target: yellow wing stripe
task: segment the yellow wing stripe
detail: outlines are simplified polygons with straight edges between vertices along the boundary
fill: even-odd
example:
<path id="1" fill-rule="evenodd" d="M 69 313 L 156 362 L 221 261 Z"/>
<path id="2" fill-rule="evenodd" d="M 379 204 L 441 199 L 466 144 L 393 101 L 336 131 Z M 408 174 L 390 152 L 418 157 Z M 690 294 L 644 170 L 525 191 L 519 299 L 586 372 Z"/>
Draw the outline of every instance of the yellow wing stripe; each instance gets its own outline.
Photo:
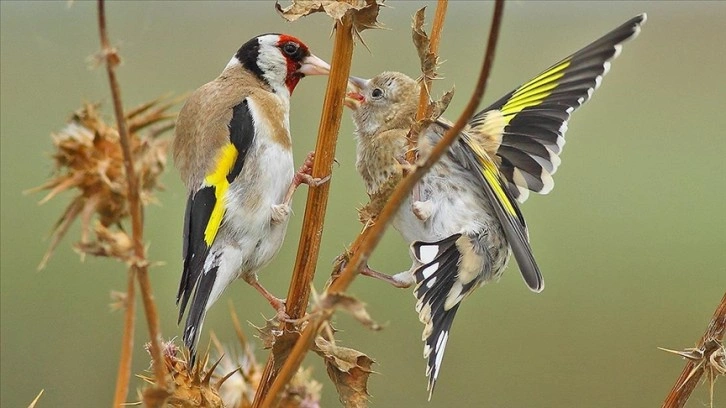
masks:
<path id="1" fill-rule="evenodd" d="M 558 79 L 564 75 L 564 70 L 568 68 L 571 62 L 569 59 L 568 59 L 561 62 L 534 78 L 529 81 L 523 85 L 517 90 L 513 96 L 517 96 L 526 93 L 535 88 L 538 88 L 542 83 L 546 83 Z M 554 76 L 555 78 L 550 78 Z"/>
<path id="2" fill-rule="evenodd" d="M 537 105 L 544 101 L 558 85 L 556 81 L 563 77 L 566 69 L 570 66 L 571 60 L 565 60 L 526 83 L 518 89 L 501 109 L 507 125 L 515 115 L 526 108 Z"/>
<path id="3" fill-rule="evenodd" d="M 503 189 L 498 176 L 499 172 L 496 166 L 492 160 L 490 160 L 488 154 L 478 145 L 463 134 L 464 140 L 471 148 L 476 155 L 481 166 L 481 172 L 494 192 L 498 200 L 503 206 L 506 211 L 511 215 L 516 215 L 516 212 L 513 206 Z"/>
<path id="4" fill-rule="evenodd" d="M 510 215 L 514 215 L 517 213 L 506 195 L 503 189 L 498 176 L 498 171 L 493 162 L 481 157 L 479 159 L 482 166 L 482 173 L 492 188 L 499 201 Z"/>
<path id="5" fill-rule="evenodd" d="M 205 229 L 204 239 L 207 245 L 211 246 L 217 234 L 224 215 L 225 205 L 225 195 L 229 187 L 227 176 L 233 167 L 238 155 L 238 151 L 232 143 L 227 143 L 219 152 L 214 170 L 205 177 L 204 181 L 206 185 L 215 187 L 215 204 L 210 216 L 209 221 Z"/>

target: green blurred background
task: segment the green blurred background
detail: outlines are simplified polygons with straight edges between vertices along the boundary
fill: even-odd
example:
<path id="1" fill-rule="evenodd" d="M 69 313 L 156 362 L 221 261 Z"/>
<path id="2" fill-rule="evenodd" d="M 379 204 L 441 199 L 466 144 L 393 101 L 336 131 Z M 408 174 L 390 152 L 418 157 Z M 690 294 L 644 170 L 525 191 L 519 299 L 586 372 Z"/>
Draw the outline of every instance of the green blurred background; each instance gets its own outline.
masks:
<path id="1" fill-rule="evenodd" d="M 592 101 L 574 115 L 554 192 L 548 197 L 532 197 L 522 208 L 530 224 L 532 244 L 548 286 L 539 296 L 527 291 L 513 263 L 500 282 L 479 290 L 458 313 L 433 402 L 427 403 L 419 324 L 410 290 L 397 290 L 375 281 L 358 278 L 350 291 L 368 303 L 371 314 L 387 328 L 371 333 L 343 314 L 336 319 L 341 344 L 362 350 L 378 361 L 369 385 L 373 406 L 638 407 L 659 405 L 684 364 L 656 347 L 689 348 L 699 338 L 726 288 L 726 191 L 726 137 L 724 126 L 726 2 L 510 2 L 506 6 L 499 50 L 485 101 L 489 102 L 638 13 L 648 12 L 649 18 L 639 39 L 629 43 Z M 105 259 L 80 260 L 70 247 L 79 235 L 75 226 L 43 272 L 35 271 L 48 242 L 44 238 L 65 205 L 68 194 L 38 208 L 40 194 L 25 196 L 21 191 L 40 184 L 51 174 L 49 134 L 62 128 L 70 113 L 84 101 L 101 101 L 111 121 L 110 97 L 104 69 L 89 69 L 88 58 L 98 50 L 95 2 L 1 2 L 1 247 L 1 406 L 24 407 L 44 388 L 39 407 L 108 406 L 112 400 L 123 314 L 109 312 L 109 291 L 125 289 L 125 266 Z M 118 71 L 127 108 L 163 94 L 189 92 L 217 75 L 241 43 L 262 32 L 287 32 L 300 36 L 320 58 L 331 58 L 330 20 L 319 14 L 290 24 L 277 17 L 271 2 L 111 2 L 107 8 L 111 38 L 119 47 L 124 62 Z M 181 228 L 185 195 L 172 166 L 162 180 L 167 188 L 145 214 L 150 259 L 166 263 L 152 269 L 152 280 L 165 338 L 179 336 L 174 299 L 180 273 Z M 478 71 L 491 13 L 491 3 L 451 2 L 441 46 L 443 80 L 434 85 L 437 93 L 456 84 L 457 94 L 447 116 L 453 120 L 465 104 Z M 346 112 L 341 131 L 316 286 L 321 288 L 329 273 L 331 261 L 360 231 L 355 209 L 367 200 L 355 173 L 352 127 Z M 365 78 L 391 68 L 417 76 L 418 61 L 410 39 L 410 17 L 419 6 L 428 5 L 432 17 L 434 2 L 391 2 L 379 17 L 389 30 L 366 31 L 363 35 L 370 50 L 356 45 L 352 72 Z M 325 84 L 321 77 L 301 82 L 293 97 L 291 120 L 297 163 L 313 148 Z M 261 297 L 243 283 L 235 283 L 208 317 L 202 344 L 212 328 L 224 341 L 234 339 L 226 304 L 232 298 L 242 319 L 258 324 L 271 312 Z M 295 200 L 295 213 L 281 254 L 262 274 L 261 281 L 276 294 L 284 295 L 294 258 L 306 194 L 303 188 Z M 391 230 L 370 263 L 393 274 L 410 266 L 405 244 Z M 322 407 L 338 406 L 337 396 L 316 356 L 306 359 L 324 385 Z M 143 372 L 149 360 L 142 347 L 148 336 L 142 316 L 138 319 L 134 372 Z M 706 388 L 701 386 L 689 404 L 697 408 L 708 403 Z M 716 406 L 726 405 L 726 384 L 716 384 Z"/>

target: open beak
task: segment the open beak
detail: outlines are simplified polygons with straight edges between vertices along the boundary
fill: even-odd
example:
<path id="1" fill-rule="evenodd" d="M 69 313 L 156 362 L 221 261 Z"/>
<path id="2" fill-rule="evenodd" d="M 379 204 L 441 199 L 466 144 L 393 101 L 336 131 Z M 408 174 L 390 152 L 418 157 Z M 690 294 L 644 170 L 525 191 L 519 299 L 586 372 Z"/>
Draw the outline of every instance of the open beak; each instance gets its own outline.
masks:
<path id="1" fill-rule="evenodd" d="M 328 75 L 330 71 L 330 65 L 326 62 L 312 54 L 303 59 L 301 67 L 296 71 L 299 73 L 306 76 L 311 75 Z"/>
<path id="2" fill-rule="evenodd" d="M 352 110 L 356 110 L 365 101 L 365 97 L 363 96 L 362 92 L 367 86 L 368 80 L 352 76 L 348 78 L 348 91 L 345 98 L 344 103 L 345 106 Z"/>

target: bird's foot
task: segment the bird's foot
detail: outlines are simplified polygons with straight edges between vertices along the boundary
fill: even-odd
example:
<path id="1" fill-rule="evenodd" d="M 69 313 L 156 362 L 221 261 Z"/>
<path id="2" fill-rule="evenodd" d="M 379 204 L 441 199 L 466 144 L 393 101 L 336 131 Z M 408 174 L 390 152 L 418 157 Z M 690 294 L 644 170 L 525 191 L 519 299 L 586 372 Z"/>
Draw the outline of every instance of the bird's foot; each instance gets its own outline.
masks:
<path id="1" fill-rule="evenodd" d="M 293 178 L 285 197 L 283 203 L 289 206 L 292 200 L 292 197 L 296 189 L 302 184 L 306 184 L 312 187 L 317 187 L 330 180 L 331 176 L 329 175 L 323 178 L 317 178 L 312 176 L 312 165 L 313 167 L 315 152 L 309 152 L 303 164 L 293 177 Z"/>
<path id="2" fill-rule="evenodd" d="M 405 157 L 401 156 L 396 156 L 395 158 L 401 167 L 403 176 L 407 176 L 407 175 L 415 170 L 416 166 L 409 162 Z"/>
<path id="3" fill-rule="evenodd" d="M 414 201 L 412 204 L 412 211 L 417 218 L 422 221 L 425 221 L 429 219 L 433 212 L 433 204 L 431 200 L 427 200 L 425 201 Z"/>
<path id="4" fill-rule="evenodd" d="M 302 184 L 306 184 L 310 186 L 315 187 L 319 186 L 330 180 L 331 176 L 329 175 L 323 178 L 316 178 L 312 176 L 312 169 L 314 161 L 315 152 L 311 151 L 308 154 L 303 164 L 293 178 L 293 183 L 296 187 Z"/>
<path id="5" fill-rule="evenodd" d="M 271 220 L 273 224 L 279 224 L 287 220 L 289 216 L 292 211 L 290 205 L 287 203 L 284 203 L 271 206 L 272 212 Z"/>

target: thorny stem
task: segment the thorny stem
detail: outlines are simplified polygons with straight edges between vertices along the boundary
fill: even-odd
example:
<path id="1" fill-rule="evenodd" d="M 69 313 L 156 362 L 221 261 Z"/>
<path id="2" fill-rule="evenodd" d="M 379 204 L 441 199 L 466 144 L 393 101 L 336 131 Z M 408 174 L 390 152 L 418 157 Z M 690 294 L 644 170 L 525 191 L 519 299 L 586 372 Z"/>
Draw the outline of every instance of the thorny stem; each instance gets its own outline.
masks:
<path id="1" fill-rule="evenodd" d="M 429 46 L 429 51 L 433 54 L 438 54 L 439 45 L 448 3 L 448 0 L 438 0 L 433 23 L 432 25 Z M 421 88 L 416 116 L 416 120 L 420 120 L 424 117 L 430 97 L 430 91 L 432 82 L 431 78 L 423 77 L 424 84 Z"/>
<path id="2" fill-rule="evenodd" d="M 432 54 L 437 55 L 442 31 L 448 4 L 448 0 L 438 0 L 433 23 L 432 25 L 429 46 L 429 50 Z M 417 121 L 423 119 L 430 99 L 430 94 L 432 83 L 432 79 L 425 76 L 423 78 L 424 83 L 420 90 L 418 106 L 416 116 Z M 418 138 L 418 134 L 412 134 L 409 139 L 409 149 L 406 154 L 406 160 L 412 164 L 415 160 L 415 147 Z"/>
<path id="3" fill-rule="evenodd" d="M 330 173 L 334 159 L 336 143 L 343 111 L 343 104 L 351 63 L 353 49 L 352 30 L 352 17 L 346 16 L 335 25 L 335 39 L 329 77 L 324 101 L 316 146 L 313 177 L 325 177 Z M 330 181 L 320 186 L 309 189 L 307 199 L 301 235 L 293 274 L 287 297 L 287 314 L 292 319 L 302 318 L 306 311 L 311 288 L 311 284 L 317 264 L 329 191 Z M 255 395 L 254 407 L 259 407 L 263 402 L 262 398 L 268 395 L 276 375 L 273 369 L 274 365 L 272 353 L 270 353 L 259 387 Z M 264 400 L 269 405 L 274 394 L 270 393 L 271 397 Z M 288 330 L 293 328 L 286 324 Z"/>
<path id="4" fill-rule="evenodd" d="M 413 171 L 403 178 L 394 191 L 374 224 L 357 238 L 353 245 L 354 253 L 339 276 L 324 293 L 339 293 L 345 291 L 359 272 L 382 237 L 386 228 L 403 201 L 411 192 L 414 186 L 432 165 L 436 163 L 452 143 L 456 141 L 459 134 L 478 106 L 484 93 L 494 57 L 503 10 L 504 0 L 496 0 L 485 57 L 475 90 L 466 107 L 456 122 L 433 149 L 430 156 Z M 332 316 L 333 308 L 326 307 L 326 297 L 324 294 L 321 300 L 321 310 L 313 316 L 302 332 L 272 385 L 261 406 L 272 407 L 277 395 L 281 392 L 297 370 L 314 340 L 323 323 Z"/>
<path id="5" fill-rule="evenodd" d="M 122 149 L 128 189 L 128 198 L 129 210 L 132 221 L 132 235 L 134 246 L 134 255 L 137 260 L 130 267 L 129 274 L 135 275 L 138 280 L 148 325 L 156 386 L 165 390 L 167 385 L 165 365 L 162 358 L 159 320 L 148 274 L 148 268 L 143 241 L 143 226 L 141 200 L 139 194 L 139 185 L 133 162 L 128 131 L 121 100 L 120 88 L 115 73 L 114 68 L 118 61 L 118 55 L 109 42 L 106 28 L 105 5 L 103 0 L 98 0 L 98 21 L 102 56 L 105 61 L 119 134 L 119 141 Z M 130 372 L 122 374 L 130 377 Z M 161 401 L 151 401 L 160 405 Z M 127 353 L 130 360 L 132 353 Z M 126 347 L 129 343 L 125 343 L 122 347 Z M 125 363 L 130 366 L 130 361 Z"/>
<path id="6" fill-rule="evenodd" d="M 135 281 L 136 277 L 133 269 L 129 269 L 125 303 L 124 328 L 122 338 L 121 353 L 116 382 L 116 388 L 114 398 L 113 407 L 119 407 L 126 402 L 126 398 L 128 393 L 131 371 L 132 353 L 134 340 L 135 324 Z"/>
<path id="7" fill-rule="evenodd" d="M 681 408 L 685 405 L 696 386 L 699 382 L 705 370 L 705 365 L 697 366 L 697 362 L 689 359 L 681 373 L 663 403 L 661 408 Z M 713 316 L 706 331 L 697 345 L 697 349 L 703 350 L 705 344 L 713 340 L 722 341 L 726 332 L 726 292 L 724 295 Z"/>

